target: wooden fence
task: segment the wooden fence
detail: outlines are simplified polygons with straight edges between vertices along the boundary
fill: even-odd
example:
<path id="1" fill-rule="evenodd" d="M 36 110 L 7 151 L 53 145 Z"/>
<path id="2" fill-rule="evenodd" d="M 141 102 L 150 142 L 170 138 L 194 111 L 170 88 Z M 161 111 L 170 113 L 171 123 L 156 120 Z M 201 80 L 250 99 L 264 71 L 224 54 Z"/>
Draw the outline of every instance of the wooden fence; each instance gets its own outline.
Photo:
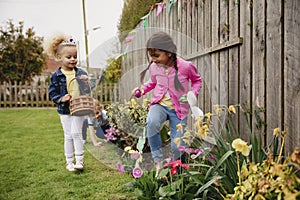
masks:
<path id="1" fill-rule="evenodd" d="M 0 98 L 1 96 L 0 106 L 1 108 L 24 107 L 55 107 L 54 103 L 49 99 L 48 90 L 49 85 L 44 82 L 39 83 L 41 84 L 29 84 L 19 85 L 16 83 L 3 83 L 0 87 Z M 98 99 L 103 105 L 109 104 L 112 102 L 119 101 L 119 84 L 101 84 L 96 86 L 93 90 L 92 95 L 93 97 Z"/>
<path id="2" fill-rule="evenodd" d="M 168 1 L 160 14 L 158 10 L 158 4 L 145 16 L 135 29 L 130 32 L 122 45 L 123 55 L 121 87 L 121 98 L 129 99 L 132 88 L 139 86 L 139 74 L 148 64 L 146 57 L 145 43 L 152 33 L 163 30 L 172 36 L 178 48 L 178 55 L 195 63 L 204 81 L 203 87 L 198 98 L 198 104 L 206 112 L 211 112 L 214 104 L 227 105 L 235 105 L 247 103 L 252 111 L 259 106 L 265 109 L 266 113 L 260 113 L 261 122 L 265 122 L 264 130 L 264 142 L 269 141 L 273 133 L 273 129 L 277 127 L 287 130 L 286 152 L 290 152 L 300 144 L 300 55 L 299 28 L 300 16 L 300 0 L 182 0 L 180 1 Z M 239 130 L 243 137 L 247 139 L 247 128 L 240 112 L 238 123 Z M 255 130 L 255 117 L 251 116 L 252 130 Z"/>

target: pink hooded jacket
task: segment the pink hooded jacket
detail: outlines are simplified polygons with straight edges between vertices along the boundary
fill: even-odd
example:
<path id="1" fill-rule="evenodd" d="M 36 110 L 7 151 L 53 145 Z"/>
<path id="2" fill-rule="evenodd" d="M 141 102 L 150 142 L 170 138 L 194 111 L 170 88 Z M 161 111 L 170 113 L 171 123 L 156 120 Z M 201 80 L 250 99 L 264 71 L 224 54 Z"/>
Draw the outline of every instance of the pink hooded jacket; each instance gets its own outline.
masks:
<path id="1" fill-rule="evenodd" d="M 144 95 L 154 89 L 153 93 L 153 97 L 151 101 L 150 106 L 159 102 L 163 98 L 164 94 L 168 91 L 178 118 L 183 119 L 187 117 L 189 110 L 189 104 L 180 104 L 179 98 L 185 94 L 190 90 L 197 96 L 202 85 L 202 77 L 198 74 L 196 66 L 192 62 L 186 61 L 181 58 L 177 58 L 178 74 L 178 78 L 180 82 L 184 88 L 184 91 L 176 90 L 174 83 L 175 73 L 176 72 L 174 66 L 170 67 L 168 74 L 166 74 L 163 67 L 159 67 L 156 63 L 152 63 L 149 70 L 150 79 L 144 84 L 140 87 L 144 90 Z M 191 81 L 191 87 L 189 90 L 189 81 Z"/>

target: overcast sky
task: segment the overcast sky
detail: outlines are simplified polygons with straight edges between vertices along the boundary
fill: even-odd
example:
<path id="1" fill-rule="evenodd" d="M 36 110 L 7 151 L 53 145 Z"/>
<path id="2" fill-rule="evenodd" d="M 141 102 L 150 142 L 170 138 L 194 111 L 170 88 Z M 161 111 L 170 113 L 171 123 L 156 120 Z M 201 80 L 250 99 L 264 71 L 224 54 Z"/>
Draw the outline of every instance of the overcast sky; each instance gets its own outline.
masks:
<path id="1" fill-rule="evenodd" d="M 82 0 L 0 0 L 0 25 L 3 26 L 8 19 L 13 19 L 14 24 L 16 24 L 20 21 L 24 21 L 24 25 L 26 29 L 29 27 L 33 27 L 37 36 L 42 36 L 46 40 L 58 33 L 64 33 L 72 36 L 79 41 L 79 56 L 81 60 L 85 60 L 85 51 L 83 17 L 83 13 Z M 117 36 L 117 26 L 120 19 L 123 5 L 123 0 L 85 0 L 86 15 L 87 29 L 90 30 L 88 37 L 89 53 L 95 53 L 94 51 L 109 40 Z M 94 27 L 101 27 L 100 29 L 92 31 Z M 90 61 L 93 66 L 94 63 Z"/>

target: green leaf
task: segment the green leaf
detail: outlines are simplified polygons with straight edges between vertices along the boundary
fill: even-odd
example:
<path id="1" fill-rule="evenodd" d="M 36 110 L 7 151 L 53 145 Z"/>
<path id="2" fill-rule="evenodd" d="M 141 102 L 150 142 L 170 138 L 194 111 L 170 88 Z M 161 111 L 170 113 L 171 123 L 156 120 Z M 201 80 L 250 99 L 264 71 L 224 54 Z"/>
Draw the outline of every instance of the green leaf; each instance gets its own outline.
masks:
<path id="1" fill-rule="evenodd" d="M 209 176 L 219 168 L 224 162 L 225 161 L 226 161 L 229 156 L 231 156 L 232 153 L 234 153 L 234 151 L 230 150 L 226 152 L 217 163 L 216 166 L 211 167 L 206 174 L 205 179 L 209 178 L 207 177 Z"/>
<path id="2" fill-rule="evenodd" d="M 196 194 L 196 196 L 197 196 L 206 189 L 208 188 L 215 183 L 215 181 L 222 179 L 222 177 L 218 176 L 216 177 L 215 177 L 206 183 L 201 187 L 199 189 Z"/>

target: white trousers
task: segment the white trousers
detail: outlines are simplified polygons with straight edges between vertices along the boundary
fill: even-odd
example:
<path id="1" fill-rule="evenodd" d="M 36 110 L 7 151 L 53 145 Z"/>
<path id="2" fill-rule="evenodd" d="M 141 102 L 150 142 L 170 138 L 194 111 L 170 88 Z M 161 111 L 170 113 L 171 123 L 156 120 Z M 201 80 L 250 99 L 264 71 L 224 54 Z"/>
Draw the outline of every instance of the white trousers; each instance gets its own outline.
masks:
<path id="1" fill-rule="evenodd" d="M 61 114 L 60 119 L 64 133 L 64 149 L 67 163 L 72 162 L 74 162 L 74 152 L 76 161 L 83 161 L 84 145 L 82 139 L 82 128 L 84 117 L 80 116 L 62 115 Z"/>

